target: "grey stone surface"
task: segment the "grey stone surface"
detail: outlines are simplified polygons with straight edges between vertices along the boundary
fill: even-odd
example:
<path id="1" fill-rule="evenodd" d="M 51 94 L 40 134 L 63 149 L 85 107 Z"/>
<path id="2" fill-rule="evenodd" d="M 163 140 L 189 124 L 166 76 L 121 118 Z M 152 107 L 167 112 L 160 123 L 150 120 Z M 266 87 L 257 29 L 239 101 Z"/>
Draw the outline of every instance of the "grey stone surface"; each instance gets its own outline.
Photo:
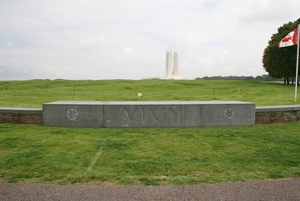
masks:
<path id="1" fill-rule="evenodd" d="M 202 106 L 201 109 L 201 126 L 228 126 L 249 125 L 254 125 L 255 117 L 255 105 L 253 105 L 246 103 L 238 102 L 240 103 L 234 102 L 222 102 L 224 103 L 216 104 L 207 104 Z"/>
<path id="2" fill-rule="evenodd" d="M 111 128 L 130 127 L 145 127 L 150 128 L 159 127 L 190 127 L 213 126 L 227 126 L 254 125 L 255 121 L 255 104 L 237 101 L 129 101 L 105 102 L 75 101 L 60 101 L 43 104 L 43 121 L 45 125 L 52 126 L 81 127 L 107 127 Z"/>
<path id="3" fill-rule="evenodd" d="M 189 106 L 178 103 L 172 103 L 170 104 L 166 103 L 162 103 L 158 104 L 146 102 L 142 104 L 134 105 L 134 103 L 121 105 L 109 104 L 104 106 L 104 111 L 105 127 L 186 127 L 187 124 L 191 124 L 191 122 L 185 122 L 186 113 L 185 110 L 187 108 L 195 107 L 195 105 L 189 105 Z M 193 124 L 189 126 L 197 126 L 197 124 Z M 196 113 L 192 115 L 197 115 Z"/>
<path id="4" fill-rule="evenodd" d="M 42 113 L 42 109 L 40 108 L 21 108 L 5 107 L 0 107 L 0 113 L 11 113 L 16 114 L 20 113 L 25 114 L 40 114 Z"/>
<path id="5" fill-rule="evenodd" d="M 43 104 L 43 124 L 46 125 L 51 126 L 74 127 L 103 127 L 103 106 L 104 102 L 76 101 L 59 101 L 55 102 Z"/>
<path id="6" fill-rule="evenodd" d="M 299 111 L 300 109 L 300 105 L 284 105 L 282 106 L 260 106 L 256 107 L 256 112 L 265 112 L 282 111 Z"/>

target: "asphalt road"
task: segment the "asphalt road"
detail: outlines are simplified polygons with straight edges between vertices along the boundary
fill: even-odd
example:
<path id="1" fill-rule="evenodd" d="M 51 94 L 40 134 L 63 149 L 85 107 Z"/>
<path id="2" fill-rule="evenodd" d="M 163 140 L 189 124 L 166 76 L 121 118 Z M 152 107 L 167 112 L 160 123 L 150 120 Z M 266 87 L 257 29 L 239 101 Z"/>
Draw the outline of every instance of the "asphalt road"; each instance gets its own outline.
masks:
<path id="1" fill-rule="evenodd" d="M 262 200 L 274 201 L 295 200 L 300 200 L 300 178 L 290 178 L 288 179 L 273 180 L 227 183 L 192 185 L 160 186 L 156 187 L 146 186 L 98 186 L 76 185 L 57 185 L 35 184 L 13 183 L 0 183 L 0 201 L 12 200 L 16 201 L 21 200 L 39 201 L 46 200 L 70 200 L 74 201 L 79 200 L 112 200 L 116 201 L 139 200 L 182 200 L 218 200 L 222 201 L 231 200 L 229 201 L 238 200 L 255 201 Z"/>

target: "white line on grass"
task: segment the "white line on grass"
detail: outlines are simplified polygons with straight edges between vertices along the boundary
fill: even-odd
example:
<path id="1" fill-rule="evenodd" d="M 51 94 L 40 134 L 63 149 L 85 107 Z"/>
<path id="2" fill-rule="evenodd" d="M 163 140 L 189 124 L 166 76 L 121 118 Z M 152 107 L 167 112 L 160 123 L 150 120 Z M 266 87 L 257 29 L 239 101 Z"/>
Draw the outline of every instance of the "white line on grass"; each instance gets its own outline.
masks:
<path id="1" fill-rule="evenodd" d="M 87 170 L 87 173 L 86 174 L 90 173 L 92 170 L 96 162 L 101 154 L 103 149 L 106 145 L 106 139 L 104 139 L 100 146 L 100 150 L 96 153 L 96 155 L 93 160 L 91 164 Z"/>

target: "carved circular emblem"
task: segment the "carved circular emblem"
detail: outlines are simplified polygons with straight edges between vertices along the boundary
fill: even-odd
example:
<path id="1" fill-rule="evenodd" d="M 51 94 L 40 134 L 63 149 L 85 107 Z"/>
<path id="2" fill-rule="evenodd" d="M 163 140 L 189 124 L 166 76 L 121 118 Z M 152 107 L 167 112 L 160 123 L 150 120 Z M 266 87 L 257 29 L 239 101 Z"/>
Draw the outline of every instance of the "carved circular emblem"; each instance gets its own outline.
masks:
<path id="1" fill-rule="evenodd" d="M 234 110 L 232 108 L 228 108 L 224 110 L 224 114 L 225 118 L 230 119 L 234 116 Z"/>
<path id="2" fill-rule="evenodd" d="M 70 109 L 67 111 L 67 115 L 68 119 L 73 120 L 75 120 L 77 118 L 78 114 L 76 110 L 74 109 Z"/>

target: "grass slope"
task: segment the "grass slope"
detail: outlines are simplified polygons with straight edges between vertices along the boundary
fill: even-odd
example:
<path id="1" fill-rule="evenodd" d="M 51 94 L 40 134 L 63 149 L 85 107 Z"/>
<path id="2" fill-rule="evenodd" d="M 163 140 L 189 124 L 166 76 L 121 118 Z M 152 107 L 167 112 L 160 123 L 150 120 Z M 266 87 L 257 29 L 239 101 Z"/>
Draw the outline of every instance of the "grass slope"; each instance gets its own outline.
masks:
<path id="1" fill-rule="evenodd" d="M 272 82 L 229 80 L 165 80 L 100 80 L 96 81 L 90 80 L 81 80 L 77 81 L 67 80 L 30 80 L 26 81 L 0 81 L 0 106 L 15 107 L 27 107 L 40 108 L 43 103 L 61 100 L 78 100 L 101 101 L 135 101 L 139 100 L 150 101 L 179 100 L 235 100 L 253 102 L 258 106 L 269 105 L 278 105 L 299 104 L 299 101 L 294 102 L 294 86 L 290 85 L 285 85 L 281 83 Z M 143 98 L 137 96 L 137 92 L 143 92 Z"/>

